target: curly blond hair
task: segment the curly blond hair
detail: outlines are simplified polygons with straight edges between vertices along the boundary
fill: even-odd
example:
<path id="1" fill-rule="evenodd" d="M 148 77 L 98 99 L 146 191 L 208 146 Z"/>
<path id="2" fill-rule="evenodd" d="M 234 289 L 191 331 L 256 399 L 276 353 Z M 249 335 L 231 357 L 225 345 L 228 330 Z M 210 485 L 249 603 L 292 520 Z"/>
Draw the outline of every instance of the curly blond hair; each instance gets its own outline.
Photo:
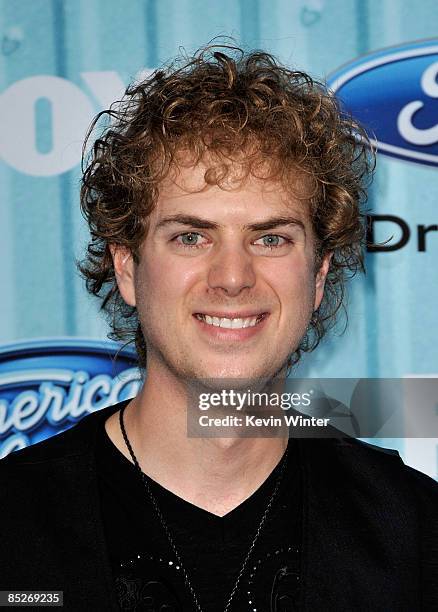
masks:
<path id="1" fill-rule="evenodd" d="M 102 299 L 102 308 L 109 316 L 112 339 L 135 342 L 140 367 L 145 369 L 147 349 L 135 308 L 126 305 L 118 290 L 109 244 L 120 245 L 129 249 L 137 263 L 139 248 L 147 233 L 148 219 L 157 199 L 160 185 L 183 149 L 192 152 L 191 163 L 196 163 L 207 156 L 217 161 L 205 174 L 206 183 L 222 184 L 232 163 L 238 161 L 247 173 L 282 180 L 287 188 L 292 188 L 291 175 L 304 177 L 310 217 L 317 243 L 316 263 L 320 263 L 326 253 L 333 253 L 327 277 L 323 301 L 312 317 L 306 335 L 289 360 L 289 366 L 299 360 L 302 351 L 313 350 L 333 323 L 343 303 L 346 277 L 363 268 L 364 216 L 360 207 L 366 199 L 365 183 L 374 166 L 374 156 L 365 132 L 351 117 L 345 114 L 325 86 L 305 73 L 282 66 L 271 54 L 261 51 L 246 52 L 236 47 L 220 45 L 203 48 L 191 57 L 183 57 L 138 83 L 128 86 L 124 99 L 98 115 L 91 126 L 88 141 L 100 118 L 106 117 L 109 121 L 87 157 L 84 153 L 81 207 L 90 227 L 91 237 L 86 257 L 80 266 L 88 291 Z M 270 170 L 269 177 L 264 173 L 267 165 Z"/>

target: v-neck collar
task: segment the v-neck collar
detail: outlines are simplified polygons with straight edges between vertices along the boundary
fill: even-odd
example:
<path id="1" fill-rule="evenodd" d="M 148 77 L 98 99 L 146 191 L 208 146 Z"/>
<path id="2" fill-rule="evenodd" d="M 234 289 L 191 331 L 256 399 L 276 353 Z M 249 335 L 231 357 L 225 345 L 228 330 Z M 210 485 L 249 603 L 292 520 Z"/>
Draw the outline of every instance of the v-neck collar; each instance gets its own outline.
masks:
<path id="1" fill-rule="evenodd" d="M 147 476 L 152 491 L 161 505 L 165 505 L 167 517 L 171 520 L 187 521 L 192 524 L 197 524 L 201 529 L 210 531 L 213 537 L 215 531 L 222 533 L 225 529 L 238 532 L 240 528 L 251 523 L 264 507 L 275 486 L 282 461 L 281 458 L 269 475 L 253 493 L 225 515 L 219 516 L 188 501 L 166 488 L 153 479 Z M 103 456 L 97 461 L 104 467 L 101 471 L 108 484 L 123 483 L 126 489 L 126 482 L 138 501 L 142 503 L 146 494 L 144 486 L 137 469 L 133 464 L 116 446 L 107 434 L 103 421 L 96 442 Z M 292 455 L 293 440 L 289 440 L 289 463 L 295 459 Z"/>

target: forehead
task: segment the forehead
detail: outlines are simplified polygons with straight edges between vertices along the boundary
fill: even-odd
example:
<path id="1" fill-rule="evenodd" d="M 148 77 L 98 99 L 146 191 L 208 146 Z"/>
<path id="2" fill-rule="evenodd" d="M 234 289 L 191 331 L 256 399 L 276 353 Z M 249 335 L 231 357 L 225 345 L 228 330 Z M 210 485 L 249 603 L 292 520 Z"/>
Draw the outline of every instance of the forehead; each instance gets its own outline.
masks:
<path id="1" fill-rule="evenodd" d="M 173 209 L 196 209 L 199 213 L 203 207 L 213 209 L 216 214 L 241 211 L 247 214 L 261 215 L 265 210 L 267 214 L 292 212 L 304 220 L 308 219 L 308 190 L 303 176 L 296 172 L 291 171 L 285 180 L 270 178 L 268 166 L 256 175 L 248 171 L 244 165 L 236 162 L 215 163 L 211 160 L 204 160 L 194 164 L 183 163 L 171 166 L 169 173 L 159 186 L 159 193 L 153 217 L 159 217 Z"/>

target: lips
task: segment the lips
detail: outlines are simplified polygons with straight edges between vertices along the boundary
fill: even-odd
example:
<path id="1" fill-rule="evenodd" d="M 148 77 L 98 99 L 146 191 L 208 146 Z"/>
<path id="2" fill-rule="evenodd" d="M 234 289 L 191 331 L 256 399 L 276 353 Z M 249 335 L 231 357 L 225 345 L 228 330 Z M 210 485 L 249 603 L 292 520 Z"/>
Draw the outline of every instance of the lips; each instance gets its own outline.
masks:
<path id="1" fill-rule="evenodd" d="M 258 316 L 269 314 L 268 311 L 261 310 L 255 311 L 251 310 L 243 311 L 233 311 L 229 312 L 209 310 L 207 311 L 202 311 L 194 312 L 195 316 L 199 314 L 202 315 L 207 315 L 211 317 L 224 318 L 232 319 L 241 318 L 245 318 L 260 317 Z"/>

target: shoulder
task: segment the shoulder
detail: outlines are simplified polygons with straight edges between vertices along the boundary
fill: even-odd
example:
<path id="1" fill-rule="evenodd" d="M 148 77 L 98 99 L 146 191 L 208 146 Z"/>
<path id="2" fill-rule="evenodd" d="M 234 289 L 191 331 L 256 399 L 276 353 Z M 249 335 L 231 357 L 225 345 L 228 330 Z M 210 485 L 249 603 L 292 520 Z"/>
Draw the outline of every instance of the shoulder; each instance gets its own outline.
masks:
<path id="1" fill-rule="evenodd" d="M 77 424 L 69 429 L 46 440 L 12 453 L 0 461 L 0 504 L 4 526 L 19 525 L 24 526 L 42 520 L 50 514 L 64 512 L 67 516 L 72 500 L 84 501 L 92 496 L 95 485 L 95 463 L 94 454 L 96 435 L 108 416 L 119 409 L 119 404 L 114 406 L 100 410 L 85 417 Z M 1 525 L 0 532 L 3 534 Z"/>
<path id="2" fill-rule="evenodd" d="M 390 463 L 394 471 L 394 469 L 414 487 L 430 493 L 433 497 L 438 495 L 438 482 L 429 476 L 405 464 L 402 458 L 397 450 L 382 447 L 359 440 L 355 439 L 353 442 L 360 450 L 364 457 L 373 465 L 384 465 Z"/>
<path id="3" fill-rule="evenodd" d="M 88 453 L 92 447 L 98 429 L 110 415 L 117 411 L 125 402 L 120 403 L 100 410 L 85 417 L 71 428 L 42 441 L 12 453 L 0 461 L 0 478 L 5 477 L 10 473 L 25 467 L 36 466 L 80 456 Z"/>
<path id="4" fill-rule="evenodd" d="M 405 464 L 397 450 L 384 448 L 350 437 L 342 437 L 302 441 L 302 455 L 304 462 L 312 473 L 312 479 L 320 488 L 331 487 L 340 490 L 368 492 L 377 499 L 388 499 L 397 500 L 401 505 L 434 507 L 438 510 L 438 483 L 432 478 Z"/>
<path id="5" fill-rule="evenodd" d="M 423 473 L 405 464 L 402 458 L 397 450 L 378 446 L 356 439 L 350 439 L 349 443 L 354 449 L 354 454 L 359 457 L 362 463 L 372 468 L 381 468 L 385 469 L 391 474 L 397 474 L 412 486 L 418 488 L 428 491 L 433 495 L 438 495 L 438 484 L 434 479 Z"/>
<path id="6" fill-rule="evenodd" d="M 422 499 L 425 501 L 429 500 L 434 503 L 438 512 L 438 483 L 436 480 L 414 468 L 405 464 L 398 451 L 391 449 L 385 449 L 359 441 L 357 442 L 368 447 L 370 453 L 374 457 L 377 453 L 379 458 L 384 454 L 390 455 L 397 460 L 397 468 L 401 477 L 408 485 L 410 489 L 415 495 L 420 503 Z"/>

